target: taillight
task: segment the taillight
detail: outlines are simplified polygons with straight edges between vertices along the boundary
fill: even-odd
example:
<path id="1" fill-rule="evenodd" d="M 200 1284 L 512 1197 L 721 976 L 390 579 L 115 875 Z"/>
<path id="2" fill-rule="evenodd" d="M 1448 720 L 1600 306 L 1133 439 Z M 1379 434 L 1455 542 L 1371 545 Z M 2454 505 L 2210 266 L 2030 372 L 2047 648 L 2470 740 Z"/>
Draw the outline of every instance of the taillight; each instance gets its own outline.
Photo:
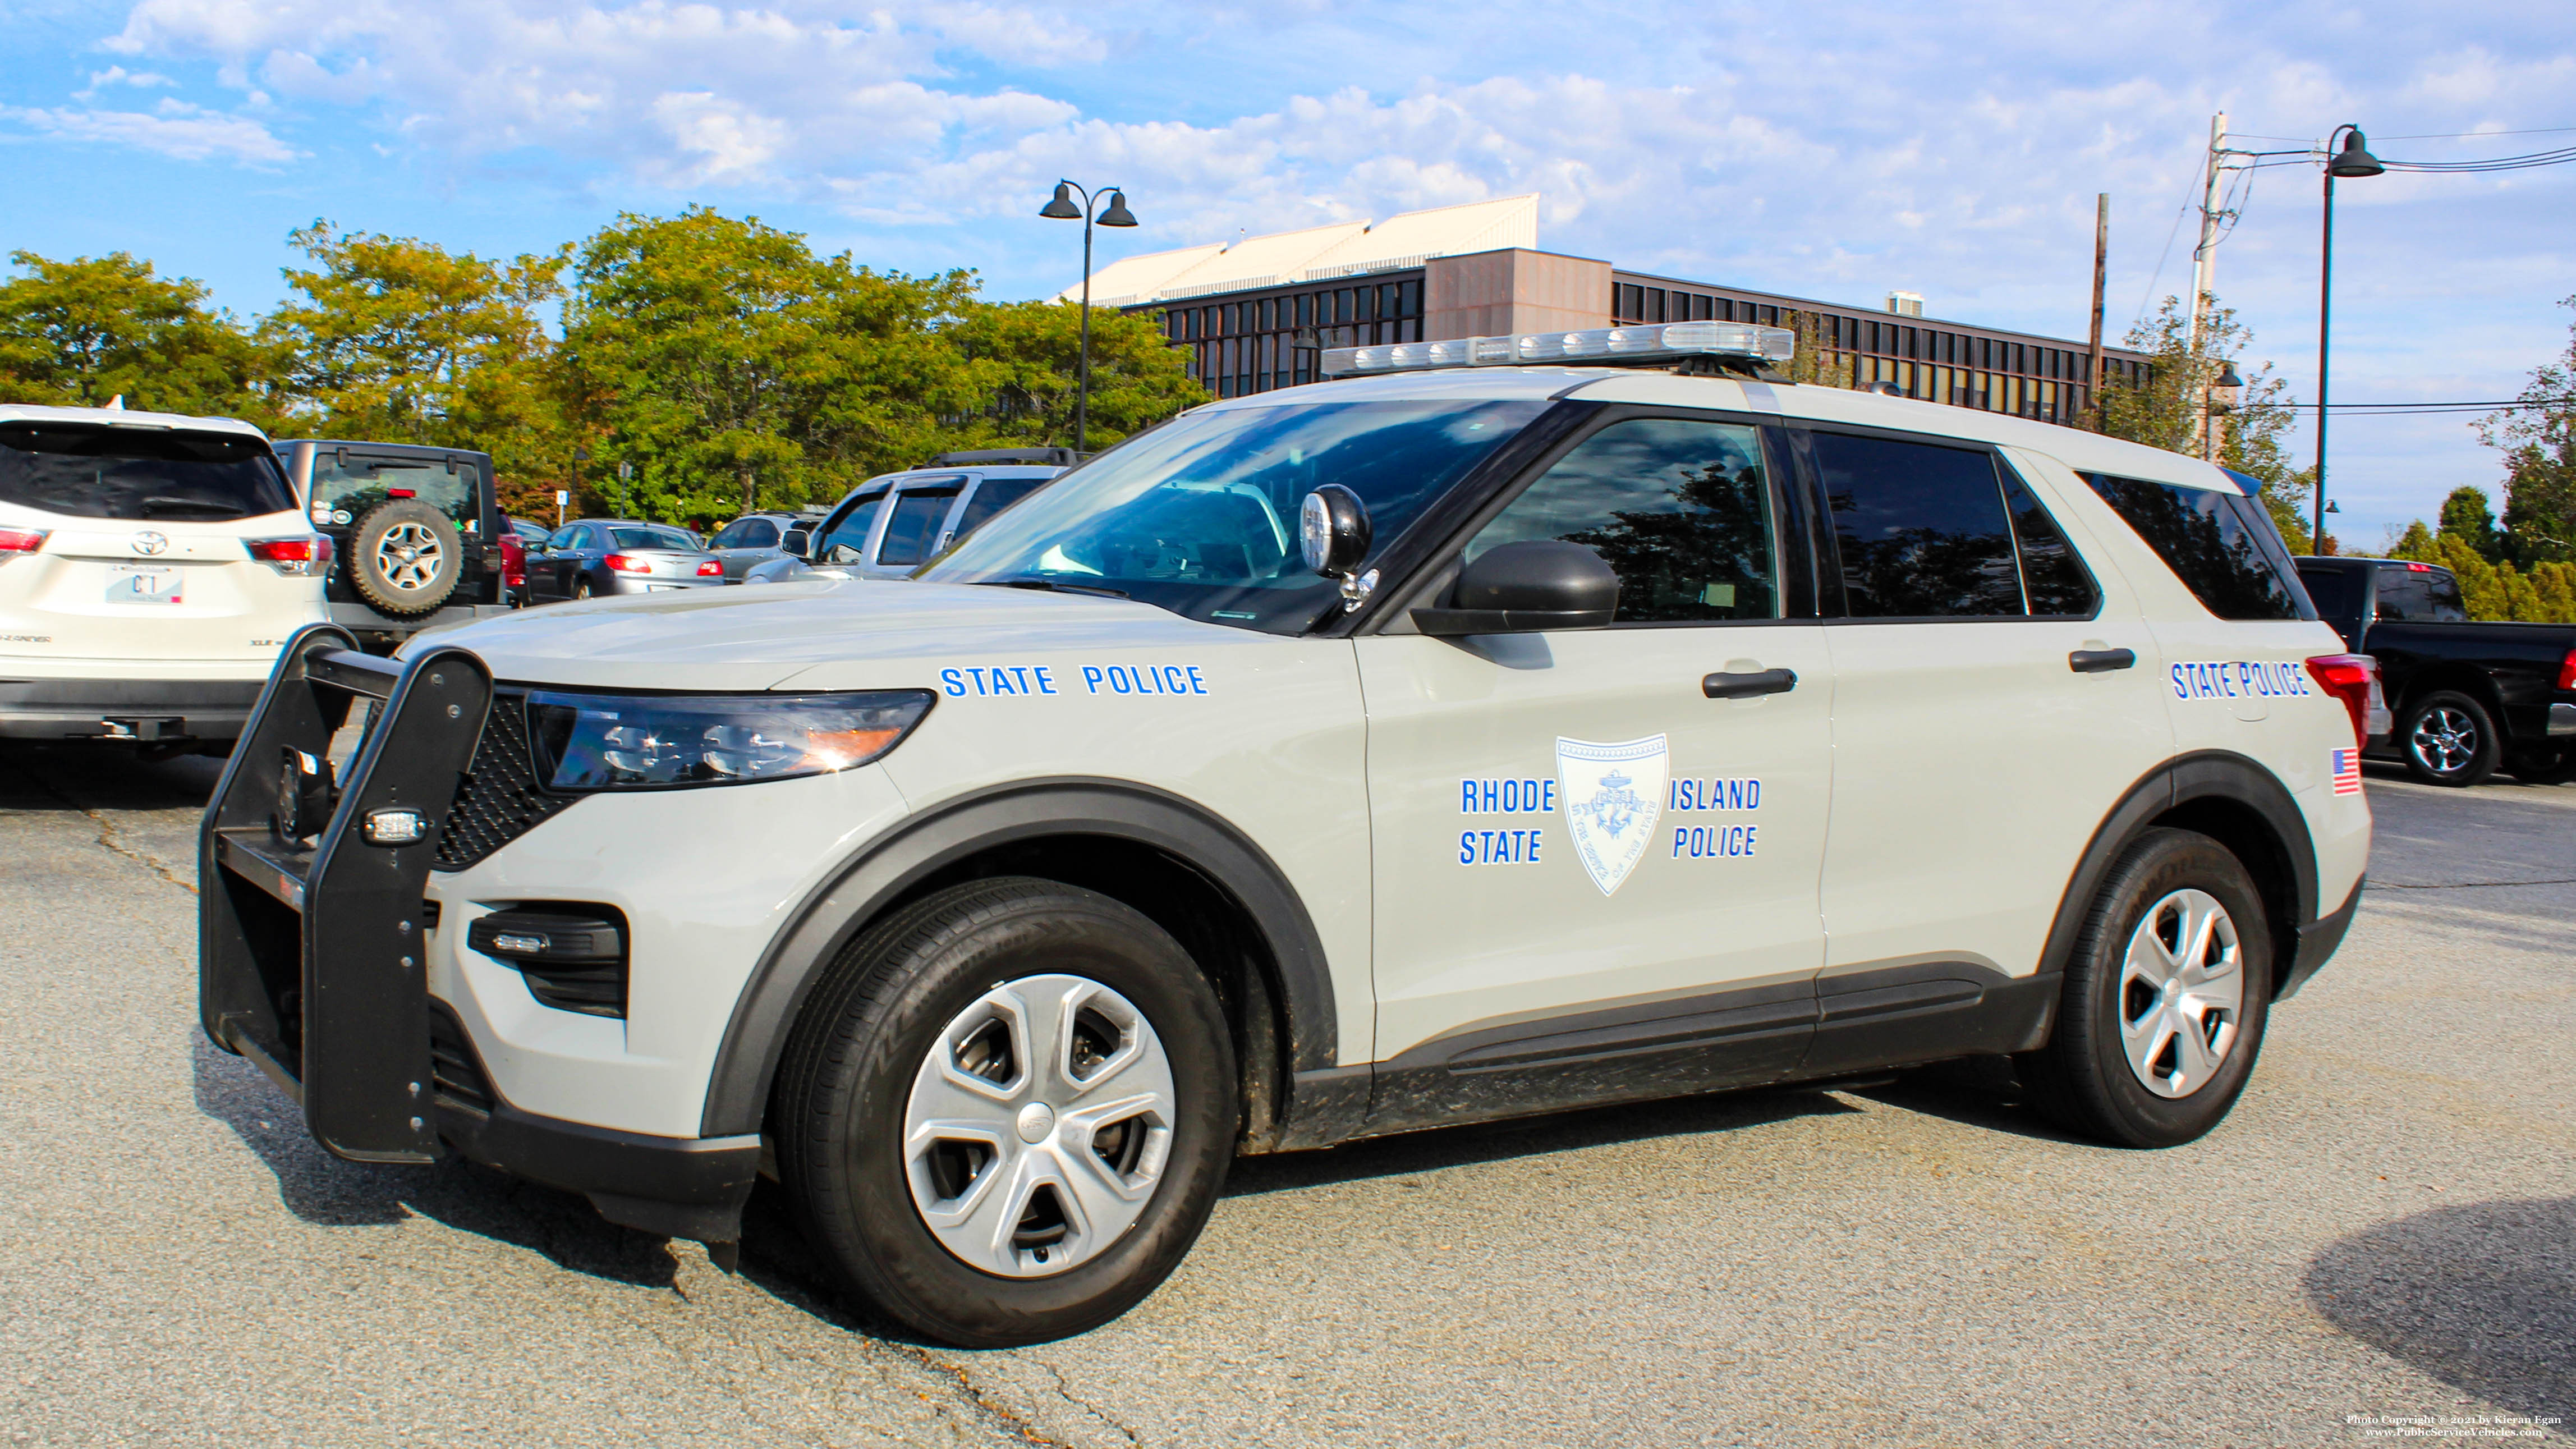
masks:
<path id="1" fill-rule="evenodd" d="M 46 532 L 0 528 L 0 562 L 6 562 L 10 556 L 22 553 L 31 553 L 40 549 L 48 535 Z"/>
<path id="2" fill-rule="evenodd" d="M 606 556 L 602 562 L 613 571 L 644 573 L 651 573 L 651 566 L 648 561 L 619 553 L 613 553 Z"/>
<path id="3" fill-rule="evenodd" d="M 2576 690 L 2576 648 L 2571 648 L 2564 657 L 2558 675 L 2556 687 L 2560 690 Z"/>
<path id="4" fill-rule="evenodd" d="M 268 564 L 281 575 L 307 577 L 323 573 L 333 556 L 333 546 L 328 536 L 302 535 L 283 538 L 244 540 L 245 547 L 251 558 Z"/>
<path id="5" fill-rule="evenodd" d="M 504 587 L 523 589 L 526 585 L 526 550 L 524 540 L 514 531 L 503 531 L 499 541 Z"/>
<path id="6" fill-rule="evenodd" d="M 723 568 L 720 560 L 711 559 L 700 562 L 696 570 L 697 577 L 720 577 L 723 573 Z"/>
<path id="7" fill-rule="evenodd" d="M 2371 737 L 2390 733 L 2394 721 L 2387 706 L 2375 657 L 2356 654 L 2340 654 L 2308 658 L 2305 666 L 2322 688 L 2344 702 L 2355 729 L 2357 744 L 2367 745 Z"/>

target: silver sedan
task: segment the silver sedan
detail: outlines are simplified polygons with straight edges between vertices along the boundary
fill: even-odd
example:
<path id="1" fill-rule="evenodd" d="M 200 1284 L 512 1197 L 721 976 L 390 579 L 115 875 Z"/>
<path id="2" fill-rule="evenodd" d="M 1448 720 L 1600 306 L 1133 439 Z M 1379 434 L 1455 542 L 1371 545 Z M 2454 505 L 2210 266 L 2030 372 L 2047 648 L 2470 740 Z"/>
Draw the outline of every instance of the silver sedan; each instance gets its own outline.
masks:
<path id="1" fill-rule="evenodd" d="M 725 582 L 721 561 L 679 529 L 642 520 L 580 520 L 559 530 L 528 558 L 528 580 L 536 601 L 656 592 L 670 589 L 719 586 Z"/>

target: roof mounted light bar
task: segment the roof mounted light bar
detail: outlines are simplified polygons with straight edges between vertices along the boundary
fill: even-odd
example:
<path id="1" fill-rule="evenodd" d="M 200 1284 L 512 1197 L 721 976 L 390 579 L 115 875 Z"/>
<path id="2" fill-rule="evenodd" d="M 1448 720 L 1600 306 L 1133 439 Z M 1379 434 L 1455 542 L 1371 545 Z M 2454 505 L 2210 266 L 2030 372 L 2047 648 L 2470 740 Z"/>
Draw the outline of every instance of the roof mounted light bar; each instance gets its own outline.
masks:
<path id="1" fill-rule="evenodd" d="M 1322 353 L 1321 373 L 1327 377 L 1461 367 L 1544 364 L 1660 366 L 1702 357 L 1756 369 L 1789 362 L 1795 355 L 1795 334 L 1787 329 L 1743 323 L 1704 320 L 1560 332 L 1555 331 L 1329 349 Z"/>

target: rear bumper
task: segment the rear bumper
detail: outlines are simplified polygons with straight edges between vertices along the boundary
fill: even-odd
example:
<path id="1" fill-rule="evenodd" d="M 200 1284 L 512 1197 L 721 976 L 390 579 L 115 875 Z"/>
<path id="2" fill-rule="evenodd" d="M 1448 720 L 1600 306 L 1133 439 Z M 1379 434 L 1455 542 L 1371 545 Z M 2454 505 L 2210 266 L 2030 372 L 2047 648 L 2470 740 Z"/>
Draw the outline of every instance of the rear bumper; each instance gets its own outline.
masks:
<path id="1" fill-rule="evenodd" d="M 261 665 L 259 677 L 235 679 L 153 680 L 123 679 L 0 679 L 0 738 L 39 739 L 86 738 L 196 738 L 217 740 L 238 738 L 260 695 L 267 669 Z"/>
<path id="2" fill-rule="evenodd" d="M 2576 736 L 2576 703 L 2551 703 L 2548 708 L 2545 724 L 2545 734 L 2554 737 Z"/>
<path id="3" fill-rule="evenodd" d="M 2340 908 L 2299 929 L 2295 954 L 2275 999 L 2287 999 L 2305 985 L 2337 950 L 2351 927 L 2367 879 L 2357 882 Z"/>
<path id="4" fill-rule="evenodd" d="M 625 596 L 701 587 L 722 586 L 731 581 L 721 576 L 705 577 L 657 577 L 618 573 L 610 575 L 604 585 L 595 587 L 595 593 L 613 596 Z"/>

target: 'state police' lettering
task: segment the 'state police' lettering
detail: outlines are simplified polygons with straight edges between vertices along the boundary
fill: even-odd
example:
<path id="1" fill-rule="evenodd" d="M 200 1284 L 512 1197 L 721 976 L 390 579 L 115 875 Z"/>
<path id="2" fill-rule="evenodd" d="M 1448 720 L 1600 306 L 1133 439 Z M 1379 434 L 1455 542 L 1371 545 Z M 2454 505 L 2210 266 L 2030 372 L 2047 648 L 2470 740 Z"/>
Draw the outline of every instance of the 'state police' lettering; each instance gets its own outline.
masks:
<path id="1" fill-rule="evenodd" d="M 951 697 L 1050 696 L 1072 692 L 1077 683 L 1086 694 L 1145 697 L 1204 696 L 1210 693 L 1200 666 L 1175 664 L 1080 665 L 1078 679 L 1059 679 L 1048 665 L 1000 665 L 946 668 L 940 674 L 943 692 Z"/>

